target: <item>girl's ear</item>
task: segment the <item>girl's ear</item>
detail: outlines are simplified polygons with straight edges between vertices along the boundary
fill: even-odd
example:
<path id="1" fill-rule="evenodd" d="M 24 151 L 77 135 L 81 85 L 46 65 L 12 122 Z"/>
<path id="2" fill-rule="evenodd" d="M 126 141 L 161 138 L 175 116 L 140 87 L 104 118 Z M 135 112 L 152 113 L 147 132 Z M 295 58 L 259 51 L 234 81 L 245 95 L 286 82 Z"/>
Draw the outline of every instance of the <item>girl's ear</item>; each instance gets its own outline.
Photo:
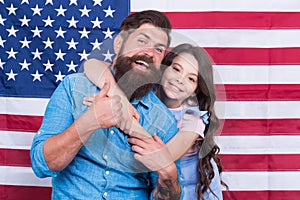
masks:
<path id="1" fill-rule="evenodd" d="M 123 41 L 123 39 L 121 35 L 119 34 L 115 37 L 114 42 L 114 50 L 116 54 L 118 54 L 121 48 Z"/>

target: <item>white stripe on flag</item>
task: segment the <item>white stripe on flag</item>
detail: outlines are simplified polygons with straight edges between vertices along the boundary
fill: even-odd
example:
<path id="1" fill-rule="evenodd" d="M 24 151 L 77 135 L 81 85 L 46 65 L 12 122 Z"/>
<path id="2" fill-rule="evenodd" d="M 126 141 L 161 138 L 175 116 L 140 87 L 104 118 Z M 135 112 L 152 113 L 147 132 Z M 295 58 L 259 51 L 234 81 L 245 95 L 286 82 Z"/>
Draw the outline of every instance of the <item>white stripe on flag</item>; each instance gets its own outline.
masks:
<path id="1" fill-rule="evenodd" d="M 0 97 L 0 114 L 13 114 L 22 115 L 39 116 L 43 116 L 47 105 L 49 100 L 48 98 L 22 98 L 4 97 Z"/>
<path id="2" fill-rule="evenodd" d="M 29 150 L 31 146 L 33 137 L 34 137 L 35 133 L 27 132 L 6 131 L 0 131 L 0 139 L 1 137 L 0 144 L 0 148 L 17 149 L 22 150 Z"/>
<path id="3" fill-rule="evenodd" d="M 216 142 L 220 147 L 221 151 L 219 152 L 222 154 L 300 154 L 300 136 L 288 136 L 283 136 L 216 136 Z"/>
<path id="4" fill-rule="evenodd" d="M 237 136 L 221 136 L 216 136 L 216 143 L 220 146 L 222 154 L 300 154 L 300 136 Z M 0 136 L 1 140 L 0 143 L 0 148 L 12 149 L 25 150 L 30 150 L 33 138 L 35 133 L 7 131 L 0 131 Z M 13 137 L 16 140 L 12 140 Z"/>
<path id="5" fill-rule="evenodd" d="M 244 29 L 246 30 L 236 29 L 176 29 L 172 31 L 172 37 L 171 46 L 173 47 L 177 45 L 185 42 L 200 46 L 201 47 L 241 47 L 264 48 L 287 47 L 300 47 L 300 30 L 252 30 Z"/>
<path id="6" fill-rule="evenodd" d="M 218 0 L 187 0 L 181 1 L 159 0 L 131 0 L 131 11 L 134 12 L 143 10 L 148 9 L 153 9 L 162 11 L 166 12 L 175 11 L 186 11 L 190 12 L 197 11 L 257 11 L 255 12 L 262 11 L 289 11 L 287 12 L 296 11 L 300 11 L 300 4 L 299 0 L 253 0 L 249 1 L 231 0 L 222 1 Z"/>
<path id="7" fill-rule="evenodd" d="M 300 172 L 223 172 L 223 178 L 229 186 L 231 191 L 242 191 L 261 190 L 300 190 Z M 41 179 L 36 177 L 33 173 L 32 169 L 28 167 L 16 167 L 0 166 L 0 184 L 9 185 L 42 186 L 51 187 L 51 178 L 47 178 Z"/>
<path id="8" fill-rule="evenodd" d="M 218 117 L 224 119 L 271 119 L 294 118 L 300 118 L 300 101 L 239 101 L 217 101 L 216 104 L 216 109 Z M 34 116 L 43 116 L 48 100 L 49 99 L 44 99 L 28 98 L 24 99 L 16 98 L 8 98 L 2 97 L 0 99 L 0 103 L 5 102 L 9 107 L 9 114 L 24 115 L 24 114 Z M 1 104 L 0 110 L 0 114 L 6 114 L 6 107 L 4 108 Z M 30 105 L 34 105 L 34 107 L 30 107 Z"/>
<path id="9" fill-rule="evenodd" d="M 280 172 L 225 172 L 222 177 L 227 184 L 228 184 L 231 191 L 247 191 L 256 190 L 254 191 L 261 190 L 283 190 L 287 191 L 292 190 L 300 190 L 300 172 L 284 172 L 278 171 Z"/>
<path id="10" fill-rule="evenodd" d="M 252 66 L 246 65 L 242 66 L 234 65 L 214 65 L 214 82 L 217 84 L 300 84 L 300 65 L 276 65 L 268 66 L 264 65 L 258 66 Z"/>
<path id="11" fill-rule="evenodd" d="M 44 178 L 42 179 L 35 176 L 32 170 L 32 168 L 28 167 L 18 167 L 4 166 L 0 166 L 0 184 L 5 185 L 11 185 L 30 186 L 51 186 L 51 178 Z"/>
<path id="12" fill-rule="evenodd" d="M 216 102 L 216 110 L 218 118 L 227 119 L 287 119 L 300 118 L 300 101 L 241 101 L 239 102 L 235 101 L 231 101 L 223 102 L 225 101 Z"/>

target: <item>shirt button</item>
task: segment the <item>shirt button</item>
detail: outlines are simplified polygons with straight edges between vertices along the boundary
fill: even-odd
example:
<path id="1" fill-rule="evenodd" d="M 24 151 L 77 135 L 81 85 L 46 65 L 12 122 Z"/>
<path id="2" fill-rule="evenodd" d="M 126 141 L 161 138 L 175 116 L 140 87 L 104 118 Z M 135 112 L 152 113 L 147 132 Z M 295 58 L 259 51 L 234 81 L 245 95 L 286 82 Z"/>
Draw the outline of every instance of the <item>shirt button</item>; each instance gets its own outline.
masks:
<path id="1" fill-rule="evenodd" d="M 105 175 L 109 175 L 110 172 L 108 171 L 104 172 L 107 174 Z"/>
<path id="2" fill-rule="evenodd" d="M 107 160 L 108 156 L 106 155 L 102 156 L 105 157 L 103 158 Z"/>
<path id="3" fill-rule="evenodd" d="M 114 132 L 112 129 L 110 132 L 111 135 L 115 133 Z"/>
<path id="4" fill-rule="evenodd" d="M 108 195 L 107 191 L 106 193 L 105 191 L 103 195 L 106 197 Z"/>

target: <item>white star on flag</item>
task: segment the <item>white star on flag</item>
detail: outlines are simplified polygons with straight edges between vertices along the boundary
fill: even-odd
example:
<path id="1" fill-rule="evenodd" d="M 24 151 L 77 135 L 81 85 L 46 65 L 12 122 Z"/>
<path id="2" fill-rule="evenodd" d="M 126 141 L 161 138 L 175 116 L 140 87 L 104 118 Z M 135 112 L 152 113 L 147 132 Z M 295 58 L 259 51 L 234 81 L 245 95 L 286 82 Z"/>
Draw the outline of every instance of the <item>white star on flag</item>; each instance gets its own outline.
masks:
<path id="1" fill-rule="evenodd" d="M 45 45 L 44 49 L 45 47 L 45 49 L 49 47 L 51 49 L 52 49 L 52 45 L 54 42 L 55 41 L 50 41 L 50 39 L 48 36 L 47 41 L 43 41 L 43 42 Z"/>
<path id="2" fill-rule="evenodd" d="M 66 75 L 62 75 L 60 70 L 59 72 L 56 76 L 55 74 L 56 80 L 56 82 L 61 81 L 62 81 L 65 76 Z"/>
<path id="3" fill-rule="evenodd" d="M 37 36 L 38 37 L 40 38 L 42 36 L 40 34 L 43 30 L 38 29 L 37 25 L 34 30 L 30 30 L 34 33 L 33 38 Z"/>
<path id="4" fill-rule="evenodd" d="M 109 5 L 108 9 L 104 10 L 102 10 L 106 13 L 105 17 L 108 17 L 109 16 L 113 18 L 113 14 L 115 11 L 116 10 L 111 10 L 111 8 Z"/>
<path id="5" fill-rule="evenodd" d="M 12 3 L 9 8 L 8 6 L 7 9 L 9 11 L 8 15 L 12 15 L 10 14 L 16 15 L 16 12 L 15 11 L 19 8 L 15 8 Z"/>
<path id="6" fill-rule="evenodd" d="M 4 21 L 6 21 L 6 19 L 1 17 L 3 16 L 0 14 L 0 24 L 4 26 Z"/>
<path id="7" fill-rule="evenodd" d="M 94 5 L 92 6 L 100 5 L 98 6 L 102 6 L 101 2 L 104 0 L 92 0 L 94 1 Z"/>
<path id="8" fill-rule="evenodd" d="M 75 42 L 73 37 L 70 42 L 67 42 L 68 46 L 69 45 L 68 49 L 71 49 L 72 48 L 76 50 L 76 46 L 78 43 L 79 42 Z"/>
<path id="9" fill-rule="evenodd" d="M 52 71 L 54 70 L 52 68 L 54 64 L 51 64 L 48 58 L 47 63 L 43 63 L 43 64 L 46 68 L 45 67 L 45 71 L 49 70 Z"/>
<path id="10" fill-rule="evenodd" d="M 68 72 L 72 71 L 76 72 L 76 69 L 75 68 L 79 65 L 75 65 L 72 60 L 71 63 L 66 65 L 69 69 L 68 68 Z"/>
<path id="11" fill-rule="evenodd" d="M 13 25 L 12 24 L 11 29 L 7 29 L 7 30 L 9 33 L 8 37 L 12 36 L 16 37 L 16 32 L 20 31 L 19 30 L 15 30 Z"/>
<path id="12" fill-rule="evenodd" d="M 43 74 L 39 74 L 38 70 L 36 70 L 35 74 L 31 74 L 34 78 L 33 77 L 33 82 L 37 80 L 41 82 L 41 76 L 43 76 Z"/>
<path id="13" fill-rule="evenodd" d="M 29 71 L 29 67 L 31 64 L 32 63 L 27 63 L 26 59 L 24 59 L 23 63 L 18 63 L 22 66 L 21 71 L 24 69 L 27 69 L 25 70 Z"/>
<path id="14" fill-rule="evenodd" d="M 10 51 L 6 51 L 7 54 L 9 54 L 8 56 L 8 60 L 10 58 L 12 58 L 16 59 L 16 56 L 14 56 L 18 53 L 14 51 L 12 47 Z"/>
<path id="15" fill-rule="evenodd" d="M 31 8 L 33 12 L 33 16 L 36 15 L 37 15 L 41 16 L 41 12 L 43 9 L 38 7 L 38 5 L 37 3 L 35 8 Z"/>
<path id="16" fill-rule="evenodd" d="M 28 24 L 29 21 L 30 23 L 31 19 L 27 19 L 25 14 L 23 18 L 24 19 L 20 19 L 18 20 L 22 22 L 21 26 L 23 27 L 24 26 L 28 26 L 26 27 L 30 26 Z"/>
<path id="17" fill-rule="evenodd" d="M 7 77 L 8 76 L 7 80 L 13 79 L 15 82 L 15 76 L 19 74 L 16 73 L 15 74 L 11 68 L 10 73 L 6 73 Z"/>
<path id="18" fill-rule="evenodd" d="M 89 13 L 91 10 L 92 9 L 87 9 L 86 6 L 86 4 L 83 9 L 79 9 L 82 14 L 81 13 L 81 17 L 85 16 L 89 17 Z"/>
<path id="19" fill-rule="evenodd" d="M 42 53 L 41 51 L 40 53 L 37 47 L 35 52 L 31 52 L 34 56 L 33 60 L 37 59 L 41 60 L 41 57 L 39 57 L 43 54 Z"/>
<path id="20" fill-rule="evenodd" d="M 0 46 L 4 48 L 4 44 L 6 41 L 5 39 L 4 41 L 0 35 Z"/>
<path id="21" fill-rule="evenodd" d="M 103 21 L 99 21 L 98 17 L 95 17 L 97 18 L 93 21 L 91 21 L 93 24 L 93 28 L 98 27 L 100 30 L 101 28 L 101 23 L 103 23 Z"/>
<path id="22" fill-rule="evenodd" d="M 67 21 L 69 24 L 68 28 L 75 27 L 73 28 L 77 28 L 76 24 L 78 23 L 78 20 L 76 20 L 75 21 L 74 16 L 72 16 L 71 20 L 67 20 Z"/>
<path id="23" fill-rule="evenodd" d="M 27 41 L 27 39 L 25 36 L 23 41 L 20 41 L 21 44 L 22 42 L 22 47 L 20 48 L 28 47 L 26 48 L 30 48 L 29 45 L 30 42 L 31 44 L 31 41 Z"/>
<path id="24" fill-rule="evenodd" d="M 59 15 L 65 16 L 65 13 L 67 9 L 65 9 L 61 6 L 63 5 L 60 5 L 59 9 L 55 9 L 57 12 L 57 16 L 61 16 Z"/>
<path id="25" fill-rule="evenodd" d="M 52 23 L 56 20 L 51 20 L 50 16 L 47 16 L 49 17 L 45 20 L 43 20 L 45 23 L 44 27 L 45 25 L 45 27 L 48 26 L 52 27 Z"/>
<path id="26" fill-rule="evenodd" d="M 115 54 L 111 54 L 109 50 L 107 50 L 107 53 L 101 55 L 105 56 L 104 61 L 108 61 L 106 60 L 111 61 L 112 61 L 112 56 Z"/>
<path id="27" fill-rule="evenodd" d="M 86 37 L 88 40 L 88 35 L 90 32 L 89 30 L 88 32 L 84 26 L 83 31 L 78 31 L 81 35 L 80 39 L 81 38 L 82 38 Z"/>
<path id="28" fill-rule="evenodd" d="M 91 42 L 92 46 L 93 44 L 93 49 L 92 50 L 98 49 L 101 50 L 100 46 L 102 45 L 102 42 L 99 43 L 97 37 L 95 41 L 96 42 Z"/>
<path id="29" fill-rule="evenodd" d="M 67 53 L 63 53 L 61 50 L 60 48 L 58 53 L 53 53 L 57 56 L 56 59 L 57 60 L 62 59 L 60 60 L 64 61 L 64 58 L 63 58 L 66 54 Z"/>
<path id="30" fill-rule="evenodd" d="M 114 32 L 115 31 L 110 31 L 110 28 L 107 28 L 107 31 L 102 31 L 105 35 L 104 39 L 108 38 L 113 39 L 112 35 Z"/>
<path id="31" fill-rule="evenodd" d="M 64 35 L 66 31 L 63 31 L 61 27 L 59 27 L 59 30 L 55 30 L 55 31 L 57 34 L 56 38 L 60 37 L 64 38 Z"/>

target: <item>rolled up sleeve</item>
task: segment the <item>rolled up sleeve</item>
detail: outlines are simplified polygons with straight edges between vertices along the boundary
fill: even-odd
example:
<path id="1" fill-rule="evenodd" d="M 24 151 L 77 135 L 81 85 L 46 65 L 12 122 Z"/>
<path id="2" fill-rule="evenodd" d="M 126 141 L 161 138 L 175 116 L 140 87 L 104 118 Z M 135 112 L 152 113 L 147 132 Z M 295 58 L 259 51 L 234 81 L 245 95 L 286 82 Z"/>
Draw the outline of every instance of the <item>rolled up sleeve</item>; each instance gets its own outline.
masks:
<path id="1" fill-rule="evenodd" d="M 30 155 L 32 168 L 34 172 L 38 177 L 42 178 L 51 176 L 52 177 L 56 176 L 57 172 L 50 170 L 46 162 L 44 155 L 44 144 L 47 139 L 62 132 L 66 129 L 72 124 L 74 120 L 72 114 L 72 110 L 73 105 L 71 96 L 70 81 L 67 77 L 60 84 L 56 89 L 51 97 L 46 109 L 41 127 L 35 135 L 33 139 L 32 145 L 30 151 Z"/>

